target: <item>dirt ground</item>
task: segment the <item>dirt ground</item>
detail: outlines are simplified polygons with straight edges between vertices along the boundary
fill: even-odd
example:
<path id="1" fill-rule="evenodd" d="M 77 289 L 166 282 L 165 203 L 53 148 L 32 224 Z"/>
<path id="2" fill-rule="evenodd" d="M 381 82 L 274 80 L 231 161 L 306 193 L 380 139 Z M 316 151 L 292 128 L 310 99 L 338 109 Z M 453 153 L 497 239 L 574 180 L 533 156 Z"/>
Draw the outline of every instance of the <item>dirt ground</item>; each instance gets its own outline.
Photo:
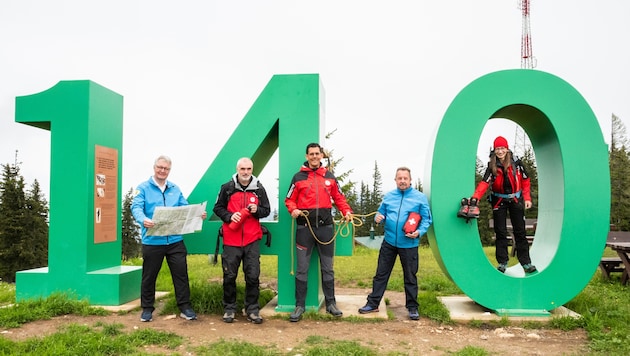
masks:
<path id="1" fill-rule="evenodd" d="M 404 303 L 404 293 L 395 293 L 387 291 L 386 296 L 390 301 L 389 309 L 397 319 L 375 323 L 353 323 L 341 321 L 315 321 L 303 320 L 294 324 L 285 319 L 266 318 L 263 324 L 257 325 L 248 322 L 245 317 L 238 315 L 233 324 L 223 323 L 220 315 L 199 315 L 198 321 L 187 321 L 173 315 L 158 315 L 159 307 L 154 314 L 154 320 L 146 324 L 139 321 L 140 312 L 136 310 L 124 315 L 116 313 L 102 317 L 80 317 L 72 315 L 58 317 L 51 320 L 33 322 L 16 329 L 0 330 L 2 336 L 15 341 L 55 333 L 62 324 L 75 323 L 92 326 L 97 322 L 124 324 L 126 333 L 141 328 L 152 328 L 177 334 L 185 338 L 185 342 L 175 353 L 188 354 L 189 346 L 207 345 L 222 339 L 244 341 L 259 345 L 274 345 L 280 352 L 288 353 L 312 334 L 335 340 L 356 341 L 380 353 L 399 352 L 411 355 L 446 355 L 468 346 L 483 348 L 491 354 L 536 355 L 578 355 L 587 353 L 587 337 L 583 330 L 566 331 L 543 329 L 526 329 L 513 326 L 502 328 L 474 328 L 461 324 L 450 326 L 437 323 L 425 318 L 415 321 L 408 320 Z M 337 294 L 353 293 L 367 295 L 364 289 L 338 289 Z M 168 354 L 174 350 L 149 347 L 144 352 Z"/>

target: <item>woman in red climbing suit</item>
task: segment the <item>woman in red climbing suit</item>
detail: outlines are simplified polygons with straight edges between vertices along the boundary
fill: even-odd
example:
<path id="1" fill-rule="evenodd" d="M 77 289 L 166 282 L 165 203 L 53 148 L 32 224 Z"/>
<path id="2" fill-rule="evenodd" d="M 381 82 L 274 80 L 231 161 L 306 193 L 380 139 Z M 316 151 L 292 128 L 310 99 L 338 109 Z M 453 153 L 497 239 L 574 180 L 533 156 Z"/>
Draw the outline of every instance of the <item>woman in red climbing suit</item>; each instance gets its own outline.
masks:
<path id="1" fill-rule="evenodd" d="M 532 207 L 530 192 L 530 179 L 521 161 L 514 161 L 512 153 L 509 149 L 507 140 L 499 135 L 494 141 L 493 150 L 490 155 L 490 160 L 482 180 L 477 186 L 474 193 L 470 199 L 464 198 L 458 216 L 468 218 L 477 218 L 479 214 L 478 202 L 490 186 L 490 200 L 493 209 L 494 229 L 496 236 L 496 249 L 495 253 L 498 264 L 497 268 L 502 274 L 506 270 L 509 258 L 506 221 L 508 212 L 512 223 L 517 257 L 526 273 L 533 273 L 537 271 L 535 266 L 531 262 L 529 251 L 529 245 L 526 236 L 524 211 Z"/>

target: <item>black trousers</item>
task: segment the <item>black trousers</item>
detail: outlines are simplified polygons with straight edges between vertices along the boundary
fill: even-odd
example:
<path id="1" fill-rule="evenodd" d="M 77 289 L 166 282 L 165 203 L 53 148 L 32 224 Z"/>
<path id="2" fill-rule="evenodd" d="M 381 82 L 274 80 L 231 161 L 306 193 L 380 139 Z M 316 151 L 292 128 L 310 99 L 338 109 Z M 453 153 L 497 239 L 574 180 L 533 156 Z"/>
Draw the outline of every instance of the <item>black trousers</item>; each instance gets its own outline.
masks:
<path id="1" fill-rule="evenodd" d="M 237 308 L 237 286 L 236 282 L 241 261 L 244 274 L 245 284 L 245 298 L 244 303 L 247 314 L 259 311 L 259 297 L 260 293 L 259 288 L 260 264 L 260 241 L 258 240 L 243 247 L 228 246 L 224 245 L 222 257 L 223 277 L 223 304 L 225 312 L 235 312 Z"/>
<path id="2" fill-rule="evenodd" d="M 408 248 L 401 248 L 395 247 L 385 241 L 383 241 L 380 249 L 376 273 L 373 279 L 373 289 L 367 298 L 367 304 L 375 308 L 378 307 L 385 292 L 397 256 L 400 257 L 404 280 L 404 287 L 406 298 L 406 308 L 409 310 L 418 308 L 417 296 L 418 292 L 417 275 L 419 263 L 418 256 L 418 247 Z"/>
<path id="3" fill-rule="evenodd" d="M 305 306 L 305 302 L 307 293 L 307 279 L 310 262 L 313 250 L 316 248 L 319 255 L 322 290 L 327 305 L 335 303 L 334 280 L 334 264 L 335 242 L 329 243 L 332 239 L 334 235 L 334 226 L 332 224 L 328 225 L 311 226 L 313 232 L 306 226 L 298 226 L 296 232 L 297 272 L 295 276 L 296 288 L 296 306 Z M 316 240 L 313 234 L 316 236 L 321 243 Z"/>
<path id="4" fill-rule="evenodd" d="M 187 250 L 183 241 L 175 243 L 168 245 L 142 245 L 143 259 L 143 263 L 141 289 L 141 305 L 143 309 L 147 309 L 154 310 L 155 295 L 156 289 L 156 280 L 165 257 L 169 267 L 173 283 L 178 307 L 182 311 L 191 307 L 190 302 L 190 291 L 187 267 Z"/>
<path id="5" fill-rule="evenodd" d="M 502 199 L 501 203 L 493 209 L 494 229 L 496 237 L 496 248 L 495 255 L 498 263 L 507 264 L 509 259 L 508 251 L 507 228 L 507 219 L 508 213 L 512 225 L 517 258 L 522 265 L 531 263 L 529 252 L 529 244 L 526 237 L 525 222 L 524 207 L 522 199 L 518 201 L 511 199 Z"/>

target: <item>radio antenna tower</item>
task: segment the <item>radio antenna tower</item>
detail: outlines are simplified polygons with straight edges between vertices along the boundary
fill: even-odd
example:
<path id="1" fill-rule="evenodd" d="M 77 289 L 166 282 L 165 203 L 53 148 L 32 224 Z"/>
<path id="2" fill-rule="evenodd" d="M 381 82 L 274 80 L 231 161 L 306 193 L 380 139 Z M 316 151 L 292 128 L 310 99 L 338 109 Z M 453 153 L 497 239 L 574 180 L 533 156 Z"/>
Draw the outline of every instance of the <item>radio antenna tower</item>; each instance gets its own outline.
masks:
<path id="1" fill-rule="evenodd" d="M 530 0 L 519 0 L 519 8 L 522 13 L 522 27 L 521 50 L 521 68 L 526 69 L 532 69 L 536 67 L 536 60 L 532 52 L 532 46 L 530 24 Z"/>
<path id="2" fill-rule="evenodd" d="M 532 69 L 536 67 L 536 59 L 533 55 L 532 51 L 532 47 L 530 23 L 530 0 L 518 0 L 518 6 L 522 13 L 522 26 L 521 49 L 521 69 Z M 520 125 L 516 124 L 515 140 L 514 149 L 514 153 L 520 157 L 523 157 L 529 145 L 527 137 L 524 131 Z"/>

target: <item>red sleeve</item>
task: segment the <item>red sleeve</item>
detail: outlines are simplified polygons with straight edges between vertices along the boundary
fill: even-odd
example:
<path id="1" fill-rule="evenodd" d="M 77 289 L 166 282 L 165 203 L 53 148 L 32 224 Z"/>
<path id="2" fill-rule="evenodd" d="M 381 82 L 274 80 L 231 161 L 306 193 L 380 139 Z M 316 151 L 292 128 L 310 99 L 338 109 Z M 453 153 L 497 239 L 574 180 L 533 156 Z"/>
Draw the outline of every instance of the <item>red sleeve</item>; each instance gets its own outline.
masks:
<path id="1" fill-rule="evenodd" d="M 522 192 L 524 200 L 525 201 L 531 201 L 531 197 L 530 186 L 531 182 L 529 177 L 522 179 Z"/>
<path id="2" fill-rule="evenodd" d="M 297 196 L 296 187 L 294 183 L 292 183 L 285 199 L 285 205 L 287 208 L 290 215 L 293 210 L 297 209 Z"/>
<path id="3" fill-rule="evenodd" d="M 481 199 L 487 190 L 490 184 L 485 181 L 481 181 L 477 186 L 472 196 L 472 198 L 474 198 L 478 200 L 482 200 Z"/>

